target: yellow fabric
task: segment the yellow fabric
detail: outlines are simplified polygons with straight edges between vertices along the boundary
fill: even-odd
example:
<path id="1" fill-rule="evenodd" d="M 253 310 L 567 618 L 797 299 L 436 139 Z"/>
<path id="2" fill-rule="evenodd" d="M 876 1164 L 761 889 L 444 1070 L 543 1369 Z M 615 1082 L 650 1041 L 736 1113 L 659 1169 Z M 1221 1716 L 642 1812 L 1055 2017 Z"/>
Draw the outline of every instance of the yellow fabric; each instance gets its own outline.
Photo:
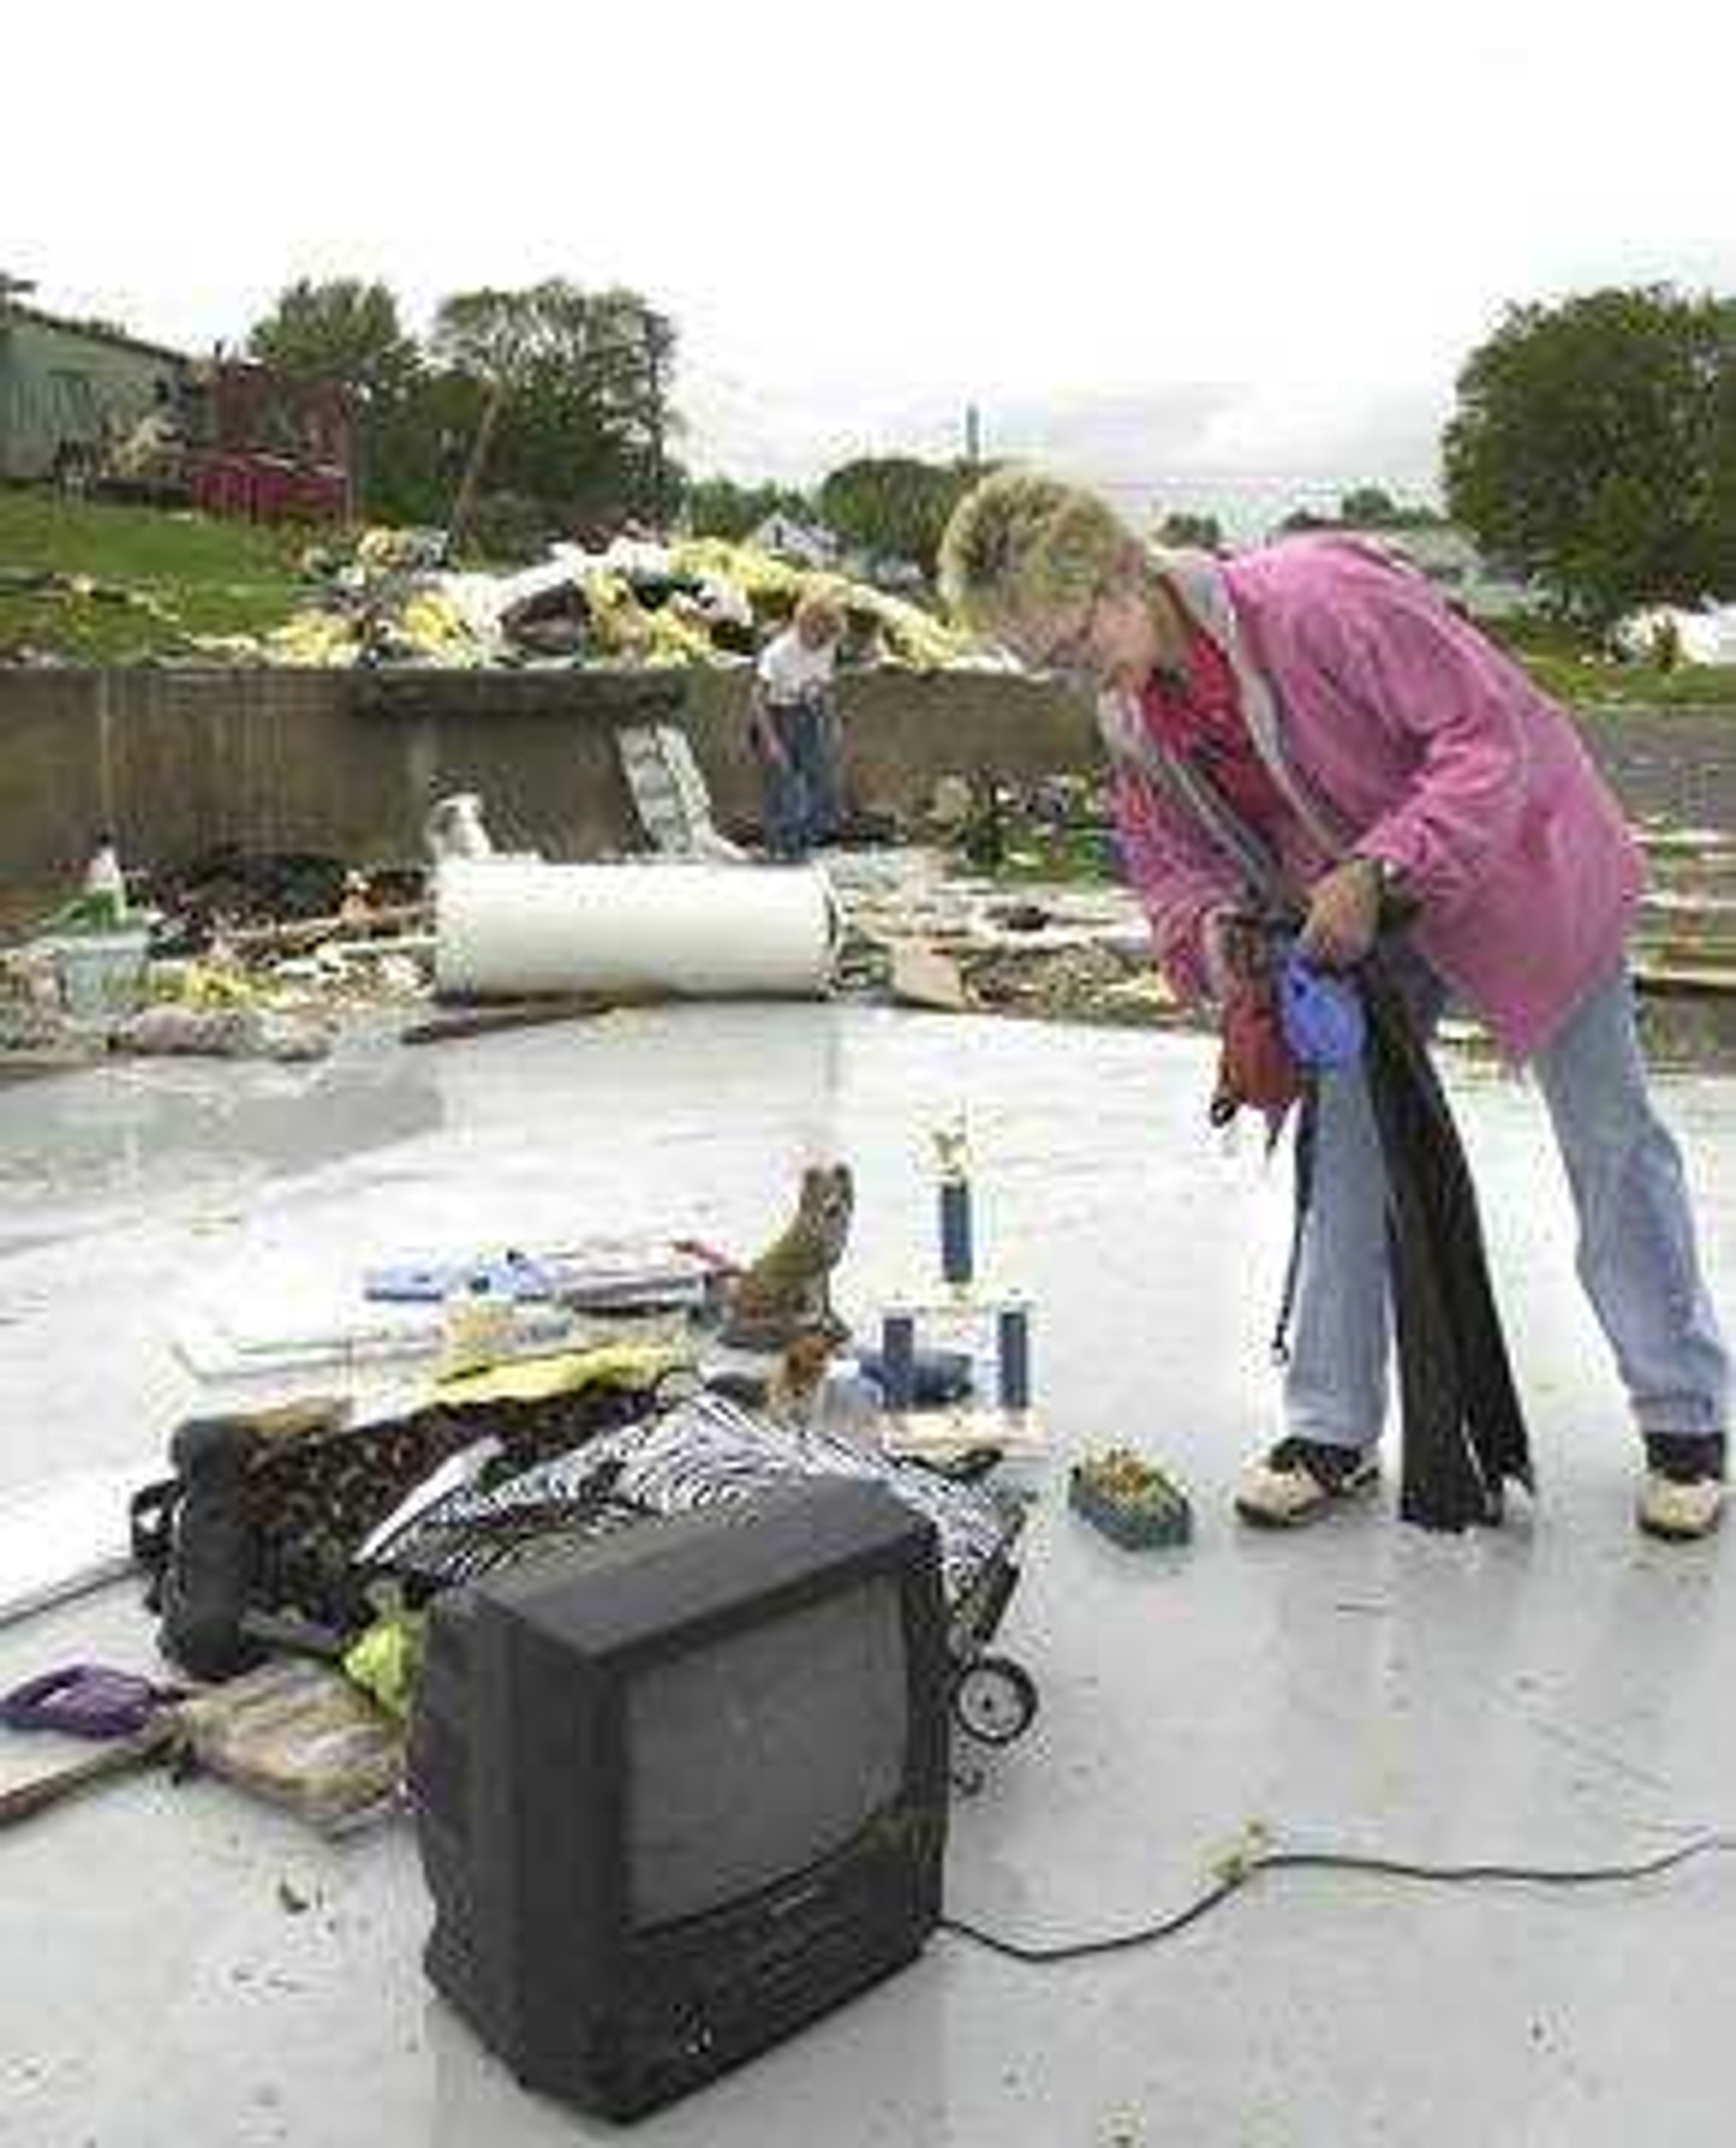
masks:
<path id="1" fill-rule="evenodd" d="M 691 1349 L 674 1344 L 614 1343 L 513 1360 L 478 1371 L 459 1373 L 435 1379 L 434 1392 L 442 1403 L 480 1403 L 506 1400 L 539 1401 L 606 1383 L 635 1388 L 648 1387 L 666 1372 L 694 1363 Z"/>
<path id="2" fill-rule="evenodd" d="M 343 1667 L 349 1678 L 396 1719 L 407 1720 L 420 1664 L 424 1624 L 423 1614 L 404 1612 L 377 1619 L 344 1654 Z"/>

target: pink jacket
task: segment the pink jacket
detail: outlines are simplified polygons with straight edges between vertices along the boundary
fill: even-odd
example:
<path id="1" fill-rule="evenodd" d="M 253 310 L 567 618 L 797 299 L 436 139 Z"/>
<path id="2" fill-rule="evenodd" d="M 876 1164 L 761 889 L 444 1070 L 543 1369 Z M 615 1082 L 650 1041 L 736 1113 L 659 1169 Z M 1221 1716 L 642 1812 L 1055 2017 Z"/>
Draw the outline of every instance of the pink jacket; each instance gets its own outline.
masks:
<path id="1" fill-rule="evenodd" d="M 1421 575 L 1372 546 L 1345 538 L 1312 535 L 1282 541 L 1222 564 L 1191 555 L 1163 555 L 1159 564 L 1176 595 L 1231 660 L 1253 741 L 1293 806 L 1281 862 L 1302 887 L 1351 850 L 1401 866 L 1422 900 L 1415 945 L 1517 1059 L 1543 1046 L 1588 989 L 1617 966 L 1643 880 L 1640 856 L 1618 803 L 1596 770 L 1570 719 L 1504 654 L 1457 618 Z M 1241 876 L 1187 807 L 1138 764 L 1150 752 L 1135 705 L 1111 695 L 1099 704 L 1099 721 L 1116 762 L 1115 805 L 1127 870 L 1151 921 L 1160 962 L 1184 997 L 1209 996 L 1202 930 L 1212 911 L 1242 898 Z"/>

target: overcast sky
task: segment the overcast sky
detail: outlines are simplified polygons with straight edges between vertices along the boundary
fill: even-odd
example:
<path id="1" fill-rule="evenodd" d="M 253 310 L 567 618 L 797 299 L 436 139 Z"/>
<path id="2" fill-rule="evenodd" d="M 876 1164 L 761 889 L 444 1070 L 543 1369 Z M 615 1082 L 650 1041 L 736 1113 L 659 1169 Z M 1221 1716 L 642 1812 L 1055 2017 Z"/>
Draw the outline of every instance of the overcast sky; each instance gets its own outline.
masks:
<path id="1" fill-rule="evenodd" d="M 983 451 L 1053 463 L 1125 490 L 1126 504 L 1218 511 L 1240 533 L 1362 481 L 1428 497 L 1457 369 L 1512 302 L 1639 281 L 1736 294 L 1736 5 L 1691 0 L 1463 0 L 1424 10 L 1400 0 L 1217 1 L 1189 9 L 1159 0 L 876 0 L 850 8 L 762 0 L 428 7 L 385 0 L 307 0 L 270 12 L 195 0 L 8 8 L 0 121 L 0 268 L 38 279 L 36 303 L 196 349 L 240 338 L 291 279 L 352 274 L 385 280 L 417 332 L 445 293 L 564 276 L 587 289 L 625 283 L 675 320 L 688 467 L 805 482 L 862 452 L 961 453 L 967 405 L 980 410 Z"/>

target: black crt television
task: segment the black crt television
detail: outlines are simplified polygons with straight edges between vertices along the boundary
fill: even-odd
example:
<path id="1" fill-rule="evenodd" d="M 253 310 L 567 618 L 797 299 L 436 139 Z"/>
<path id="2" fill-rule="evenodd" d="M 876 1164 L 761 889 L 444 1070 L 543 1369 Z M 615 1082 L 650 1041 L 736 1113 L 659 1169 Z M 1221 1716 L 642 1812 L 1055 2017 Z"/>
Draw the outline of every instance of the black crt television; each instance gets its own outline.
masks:
<path id="1" fill-rule="evenodd" d="M 836 1478 L 635 1526 L 487 1578 L 439 1600 L 431 1613 L 411 1734 L 410 1774 L 423 1865 L 436 1912 L 424 1960 L 432 1980 L 524 2085 L 618 2119 L 633 2116 L 693 2089 L 915 1958 L 940 1916 L 948 1800 L 946 1613 L 934 1528 L 882 1486 Z"/>

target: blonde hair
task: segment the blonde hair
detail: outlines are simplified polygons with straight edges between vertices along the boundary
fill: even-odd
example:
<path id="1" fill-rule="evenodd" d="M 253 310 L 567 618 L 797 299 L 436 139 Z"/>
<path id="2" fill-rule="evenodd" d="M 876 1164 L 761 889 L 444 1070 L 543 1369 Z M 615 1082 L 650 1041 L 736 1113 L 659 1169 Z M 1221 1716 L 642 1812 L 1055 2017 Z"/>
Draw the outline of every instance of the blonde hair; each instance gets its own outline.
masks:
<path id="1" fill-rule="evenodd" d="M 991 635 L 1032 614 L 1048 614 L 1086 600 L 1141 555 L 1137 538 L 1098 495 L 1083 488 L 1029 470 L 1007 467 L 980 480 L 955 507 L 941 540 L 940 557 L 941 592 L 949 608 L 969 626 Z"/>
<path id="2" fill-rule="evenodd" d="M 845 624 L 843 605 L 825 589 L 810 588 L 796 601 L 791 621 L 796 627 L 810 626 L 822 630 L 826 639 L 835 640 L 842 635 Z"/>

